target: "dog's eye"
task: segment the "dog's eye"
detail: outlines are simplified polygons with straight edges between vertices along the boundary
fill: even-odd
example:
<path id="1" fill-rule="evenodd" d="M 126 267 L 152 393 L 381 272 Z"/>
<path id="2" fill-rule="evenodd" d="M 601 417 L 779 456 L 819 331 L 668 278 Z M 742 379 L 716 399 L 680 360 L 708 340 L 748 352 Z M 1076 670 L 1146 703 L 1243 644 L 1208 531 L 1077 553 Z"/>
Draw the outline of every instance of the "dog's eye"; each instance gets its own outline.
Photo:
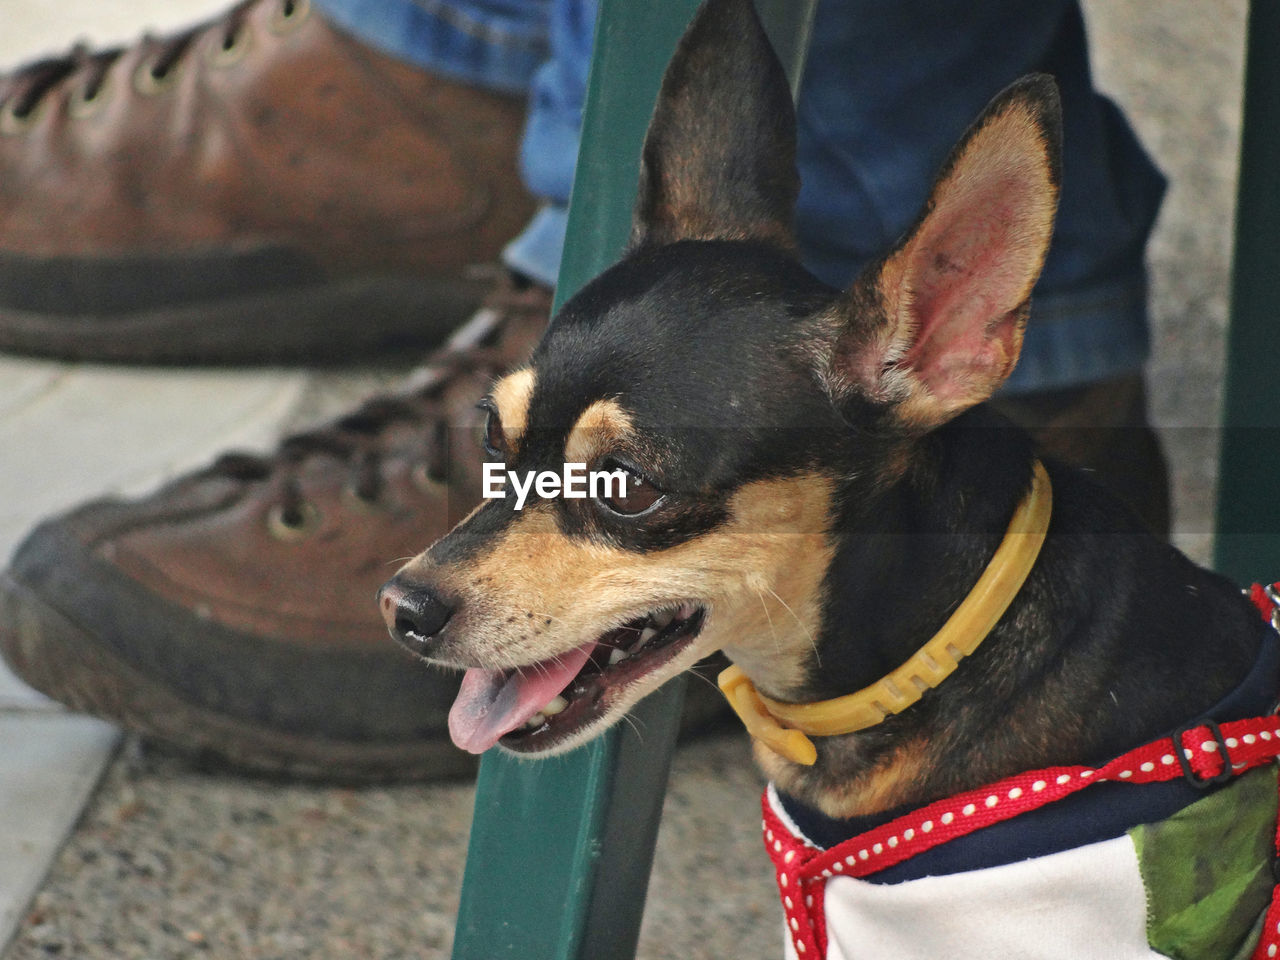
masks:
<path id="1" fill-rule="evenodd" d="M 621 490 L 613 489 L 599 499 L 606 507 L 616 513 L 627 516 L 637 515 L 646 511 L 664 497 L 663 492 L 639 474 L 629 468 L 622 467 L 617 468 L 625 477 Z"/>
<path id="2" fill-rule="evenodd" d="M 486 451 L 489 455 L 498 459 L 504 459 L 508 451 L 507 442 L 497 411 L 491 407 L 485 407 L 486 413 L 486 420 L 484 428 L 484 438 L 483 443 Z"/>

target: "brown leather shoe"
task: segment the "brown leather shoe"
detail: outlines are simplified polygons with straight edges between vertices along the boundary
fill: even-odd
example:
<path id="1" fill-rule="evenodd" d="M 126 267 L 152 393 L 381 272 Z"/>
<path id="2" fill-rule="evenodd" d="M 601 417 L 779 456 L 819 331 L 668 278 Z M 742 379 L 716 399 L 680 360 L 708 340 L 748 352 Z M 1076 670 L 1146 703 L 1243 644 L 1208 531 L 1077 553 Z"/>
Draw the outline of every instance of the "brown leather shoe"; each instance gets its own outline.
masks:
<path id="1" fill-rule="evenodd" d="M 0 349 L 61 357 L 138 361 L 230 361 L 339 356 L 400 341 L 436 342 L 477 305 L 494 276 L 468 272 L 473 265 L 486 264 L 524 224 L 533 208 L 514 170 L 524 105 L 518 100 L 449 82 L 374 51 L 328 25 L 306 0 L 246 0 L 216 21 L 165 39 L 145 38 L 131 48 L 94 52 L 81 48 L 0 76 Z"/>
<path id="2" fill-rule="evenodd" d="M 139 501 L 97 501 L 39 526 L 18 549 L 0 584 L 0 652 L 20 678 L 57 700 L 187 751 L 205 752 L 249 769 L 334 780 L 404 779 L 458 775 L 472 769 L 471 759 L 450 744 L 445 723 L 458 678 L 416 662 L 388 637 L 375 608 L 374 593 L 399 564 L 440 536 L 479 500 L 481 462 L 476 403 L 494 375 L 525 359 L 546 324 L 550 295 L 537 287 L 499 289 L 400 394 L 372 398 L 352 413 L 314 431 L 287 438 L 271 457 L 229 455 Z"/>

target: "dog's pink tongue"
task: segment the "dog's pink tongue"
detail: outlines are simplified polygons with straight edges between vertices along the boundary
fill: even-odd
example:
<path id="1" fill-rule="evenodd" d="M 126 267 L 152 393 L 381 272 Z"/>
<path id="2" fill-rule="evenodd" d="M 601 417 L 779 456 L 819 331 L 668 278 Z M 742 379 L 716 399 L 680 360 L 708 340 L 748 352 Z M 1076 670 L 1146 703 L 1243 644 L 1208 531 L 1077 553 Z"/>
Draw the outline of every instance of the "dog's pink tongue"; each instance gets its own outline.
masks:
<path id="1" fill-rule="evenodd" d="M 489 749 L 505 734 L 520 727 L 567 686 L 586 662 L 595 646 L 593 640 L 573 651 L 555 658 L 522 668 L 519 672 L 496 671 L 474 668 L 465 672 L 458 695 L 450 711 L 448 722 L 451 738 L 457 747 L 477 755 Z"/>

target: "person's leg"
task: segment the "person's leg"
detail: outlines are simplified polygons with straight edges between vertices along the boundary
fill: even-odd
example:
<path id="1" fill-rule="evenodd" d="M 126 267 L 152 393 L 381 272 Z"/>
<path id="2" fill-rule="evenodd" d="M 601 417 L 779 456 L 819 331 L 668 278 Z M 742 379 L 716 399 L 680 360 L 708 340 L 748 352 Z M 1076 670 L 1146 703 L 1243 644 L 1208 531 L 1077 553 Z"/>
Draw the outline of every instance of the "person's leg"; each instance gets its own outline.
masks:
<path id="1" fill-rule="evenodd" d="M 546 9 L 540 0 L 253 0 L 194 30 L 116 50 L 88 52 L 80 48 L 0 75 L 0 349 L 53 356 L 140 361 L 255 361 L 323 355 L 342 356 L 394 342 L 432 343 L 472 309 L 492 280 L 473 268 L 491 262 L 533 209 L 514 165 L 530 74 L 546 52 Z M 406 44 L 382 49 L 382 41 L 402 30 Z M 344 28 L 360 20 L 370 29 L 367 39 Z"/>
<path id="2" fill-rule="evenodd" d="M 596 5 L 595 0 L 556 0 L 549 29 L 555 55 L 534 74 L 530 95 L 529 114 L 520 150 L 520 167 L 523 180 L 542 205 L 529 226 L 504 249 L 503 259 L 509 266 L 547 286 L 553 286 L 557 279 L 579 142 L 579 134 L 594 32 Z"/>
<path id="3" fill-rule="evenodd" d="M 1115 105 L 1093 88 L 1081 11 L 1076 0 L 1029 4 L 1008 0 L 942 5 L 926 0 L 881 4 L 852 0 L 826 0 L 820 4 L 798 109 L 801 192 L 797 218 L 803 260 L 819 277 L 836 286 L 846 286 L 859 269 L 903 235 L 918 212 L 933 177 L 962 131 L 1000 89 L 1026 73 L 1041 71 L 1055 75 L 1064 101 L 1064 183 L 1054 245 L 1036 291 L 1023 356 L 1005 392 L 1009 395 L 1063 389 L 1138 372 L 1148 353 L 1144 251 L 1164 190 L 1164 182 Z M 584 3 L 557 60 L 537 75 L 534 109 L 522 152 L 523 173 L 536 194 L 564 210 L 570 188 L 594 4 Z M 549 282 L 557 265 L 553 260 L 539 270 Z"/>
<path id="4" fill-rule="evenodd" d="M 469 85 L 526 97 L 533 72 L 549 58 L 548 18 L 552 0 L 312 0 L 329 22 L 383 52 L 431 72 Z"/>

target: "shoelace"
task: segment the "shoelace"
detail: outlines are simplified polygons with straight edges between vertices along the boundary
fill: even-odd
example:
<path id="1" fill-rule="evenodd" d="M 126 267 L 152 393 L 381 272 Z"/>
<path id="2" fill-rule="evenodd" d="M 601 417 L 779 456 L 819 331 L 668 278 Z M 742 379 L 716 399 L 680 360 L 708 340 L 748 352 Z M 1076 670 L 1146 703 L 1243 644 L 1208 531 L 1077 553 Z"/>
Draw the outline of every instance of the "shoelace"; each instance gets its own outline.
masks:
<path id="1" fill-rule="evenodd" d="M 18 68 L 0 82 L 0 108 L 19 120 L 29 117 L 52 91 L 64 87 L 72 77 L 84 78 L 77 88 L 79 97 L 87 102 L 93 100 L 101 90 L 110 69 L 130 48 L 123 45 L 93 52 L 86 44 L 78 43 L 65 54 L 42 59 Z M 250 11 L 265 0 L 244 0 L 214 20 L 203 22 L 173 35 L 161 38 L 146 33 L 135 45 L 155 48 L 149 67 L 151 78 L 159 82 L 171 73 L 200 36 L 210 31 L 220 31 L 222 50 L 231 50 L 236 46 Z M 280 5 L 280 16 L 288 20 L 300 9 L 300 0 L 266 0 Z"/>
<path id="2" fill-rule="evenodd" d="M 348 472 L 346 490 L 364 503 L 375 503 L 383 490 L 383 434 L 394 424 L 408 424 L 419 430 L 423 442 L 415 473 L 424 488 L 449 482 L 449 418 L 447 390 L 460 379 L 478 372 L 496 377 L 509 366 L 512 358 L 504 355 L 497 343 L 510 324 L 543 310 L 516 284 L 491 294 L 484 305 L 426 364 L 411 375 L 403 391 L 371 397 L 352 412 L 319 427 L 285 437 L 274 454 L 266 456 L 236 452 L 225 453 L 201 473 L 207 477 L 223 477 L 247 483 L 264 481 L 280 470 L 286 471 L 274 515 L 286 529 L 299 530 L 306 526 L 310 509 L 296 474 L 312 456 L 327 456 L 344 463 Z"/>

